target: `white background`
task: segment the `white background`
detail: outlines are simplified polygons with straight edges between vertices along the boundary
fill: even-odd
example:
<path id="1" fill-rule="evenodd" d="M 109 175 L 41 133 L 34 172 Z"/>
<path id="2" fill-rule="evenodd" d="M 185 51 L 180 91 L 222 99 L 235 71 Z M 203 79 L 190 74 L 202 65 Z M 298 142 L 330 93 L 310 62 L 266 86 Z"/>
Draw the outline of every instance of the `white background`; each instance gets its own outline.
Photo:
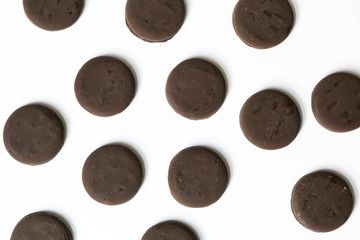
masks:
<path id="1" fill-rule="evenodd" d="M 125 0 L 87 0 L 82 16 L 71 28 L 56 32 L 48 32 L 34 26 L 25 16 L 21 0 L 1 0 L 0 27 L 0 126 L 3 127 L 9 115 L 18 108 L 29 103 L 42 103 L 52 106 L 63 116 L 67 129 L 66 141 L 58 155 L 47 164 L 33 167 L 22 164 L 11 158 L 4 146 L 0 144 L 0 239 L 9 239 L 13 228 L 22 217 L 36 211 L 56 212 L 67 220 L 73 231 L 74 239 L 139 240 L 148 228 L 163 220 L 178 220 L 187 223 L 198 233 L 200 240 L 239 239 L 302 239 L 351 240 L 360 238 L 359 188 L 360 184 L 359 129 L 346 133 L 333 133 L 321 127 L 316 121 L 311 110 L 311 92 L 318 81 L 336 71 L 349 71 L 360 75 L 360 0 L 292 0 L 296 15 L 295 25 L 289 37 L 278 46 L 265 50 L 252 49 L 243 43 L 234 32 L 232 24 L 232 13 L 237 0 L 187 0 L 187 15 L 183 26 L 174 38 L 164 43 L 149 43 L 141 41 L 131 34 L 125 23 Z M 351 182 L 355 197 L 355 207 L 349 219 L 341 228 L 329 233 L 314 233 L 304 228 L 295 220 L 290 207 L 290 197 L 293 186 L 304 174 L 320 169 L 330 169 L 339 172 Z M 173 199 L 167 186 L 167 173 L 169 162 L 182 149 L 194 145 L 210 146 L 220 152 L 228 163 L 231 175 L 229 185 L 221 199 L 209 207 L 198 209 L 184 207 Z M 145 168 L 144 182 L 136 196 L 129 202 L 116 206 L 106 206 L 92 200 L 84 190 L 81 179 L 82 167 L 87 156 L 98 147 L 109 143 L 124 143 L 135 149 L 142 158 Z M 219 65 L 227 78 L 228 90 L 224 104 L 216 114 L 206 120 L 192 121 L 177 115 L 167 103 L 164 90 L 168 74 L 179 62 L 192 57 L 201 57 L 212 60 Z M 241 107 L 248 97 L 264 88 L 279 88 L 295 98 L 302 112 L 302 127 L 297 137 L 288 147 L 273 151 L 259 149 L 247 141 L 240 130 L 238 117 Z M 128 108 L 120 114 L 109 118 L 96 117 L 82 109 L 76 100 L 73 87 L 77 72 L 86 61 L 99 55 L 111 55 L 126 61 L 135 72 L 137 80 L 136 96 Z"/>

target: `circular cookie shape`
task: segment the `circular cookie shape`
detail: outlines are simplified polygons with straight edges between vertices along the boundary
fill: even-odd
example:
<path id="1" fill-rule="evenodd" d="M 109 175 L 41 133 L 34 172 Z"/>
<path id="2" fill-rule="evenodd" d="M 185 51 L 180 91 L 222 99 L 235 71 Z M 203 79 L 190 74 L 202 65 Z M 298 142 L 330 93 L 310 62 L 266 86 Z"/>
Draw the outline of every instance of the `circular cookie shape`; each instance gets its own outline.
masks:
<path id="1" fill-rule="evenodd" d="M 30 165 L 39 165 L 47 162 L 54 158 L 61 149 L 63 145 L 65 137 L 65 128 L 62 121 L 56 113 L 47 107 L 37 104 L 31 104 L 21 107 L 12 113 L 5 124 L 3 134 L 3 138 L 4 144 L 7 150 L 12 157 L 22 163 Z"/>
<path id="2" fill-rule="evenodd" d="M 92 198 L 100 203 L 108 205 L 116 205 L 125 203 L 134 197 L 138 191 L 141 185 L 143 177 L 143 171 L 141 162 L 134 152 L 133 152 L 127 147 L 120 145 L 111 144 L 100 147 L 90 154 L 83 167 L 82 174 L 82 178 L 83 184 L 87 192 Z"/>
<path id="3" fill-rule="evenodd" d="M 84 4 L 84 0 L 23 0 L 23 5 L 25 13 L 29 20 L 34 24 L 40 28 L 45 30 L 52 31 L 62 30 L 71 26 L 77 21 L 81 14 Z"/>
<path id="4" fill-rule="evenodd" d="M 317 171 L 304 176 L 296 184 L 293 189 L 291 199 L 291 205 L 292 211 L 297 221 L 302 225 L 310 230 L 317 232 L 328 232 L 336 229 L 345 223 L 351 214 L 354 204 L 353 195 L 350 187 L 344 179 L 334 173 L 326 171 Z"/>
<path id="5" fill-rule="evenodd" d="M 289 96 L 279 91 L 267 89 L 259 92 L 253 95 L 246 101 L 241 110 L 240 115 L 240 126 L 242 131 L 247 139 L 256 146 L 263 149 L 272 150 L 283 148 L 291 143 L 297 135 L 300 129 L 300 113 L 296 104 Z"/>
<path id="6" fill-rule="evenodd" d="M 170 39 L 180 30 L 185 18 L 185 7 L 184 0 L 127 0 L 125 13 L 126 23 L 130 31 L 137 37 L 145 41 L 152 42 L 163 42 Z"/>
<path id="7" fill-rule="evenodd" d="M 223 75 L 217 66 L 210 62 L 202 59 L 194 58 L 183 61 L 177 65 L 171 72 L 168 77 L 166 87 L 166 93 L 167 101 L 174 110 L 176 112 L 186 118 L 194 120 L 198 120 L 207 118 L 213 115 L 222 105 L 225 99 L 226 93 L 226 82 Z"/>
<path id="8" fill-rule="evenodd" d="M 229 177 L 228 169 L 223 159 L 216 152 L 204 147 L 196 146 L 187 148 L 178 153 L 172 160 L 169 167 L 168 176 L 168 182 L 171 193 L 175 200 L 184 206 L 196 208 L 205 207 L 214 203 L 220 198 L 227 188 Z"/>
<path id="9" fill-rule="evenodd" d="M 189 227 L 184 224 L 177 221 L 164 221 L 153 226 L 147 230 L 141 239 L 142 240 L 158 240 L 162 239 L 171 240 L 198 240 L 198 238 L 196 234 Z"/>
<path id="10" fill-rule="evenodd" d="M 246 44 L 251 47 L 259 49 L 271 48 L 279 44 L 285 40 L 291 32 L 294 22 L 294 14 L 293 9 L 288 0 L 239 0 L 234 9 L 233 14 L 233 26 L 237 35 Z"/>
<path id="11" fill-rule="evenodd" d="M 335 132 L 345 132 L 353 130 L 360 126 L 360 78 L 352 74 L 344 72 L 336 72 L 322 79 L 315 87 L 312 93 L 312 111 L 318 123 L 328 130 Z"/>
<path id="12" fill-rule="evenodd" d="M 51 239 L 56 240 L 72 240 L 73 238 L 70 229 L 57 217 L 52 214 L 45 212 L 37 212 L 28 215 L 21 219 L 15 227 L 12 233 L 10 240 L 47 240 Z"/>
<path id="13" fill-rule="evenodd" d="M 129 67 L 121 61 L 115 58 L 108 56 L 100 56 L 90 60 L 83 65 L 76 76 L 74 88 L 77 100 L 82 107 L 93 115 L 105 117 L 114 115 L 120 113 L 126 109 L 134 98 L 135 92 L 135 78 Z"/>

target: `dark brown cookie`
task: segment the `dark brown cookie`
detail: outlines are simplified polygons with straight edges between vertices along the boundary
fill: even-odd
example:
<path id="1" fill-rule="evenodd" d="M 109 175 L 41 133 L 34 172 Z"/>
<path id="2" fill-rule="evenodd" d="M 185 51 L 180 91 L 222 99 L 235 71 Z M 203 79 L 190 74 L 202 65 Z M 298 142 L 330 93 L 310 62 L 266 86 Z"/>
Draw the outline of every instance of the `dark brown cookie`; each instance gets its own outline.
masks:
<path id="1" fill-rule="evenodd" d="M 121 145 L 105 145 L 93 151 L 87 159 L 83 167 L 82 176 L 83 184 L 88 194 L 95 200 L 103 204 L 112 205 L 122 204 L 128 201 L 134 197 L 142 184 L 143 174 L 142 164 L 136 154 L 126 147 Z"/>
<path id="2" fill-rule="evenodd" d="M 10 240 L 69 240 L 73 239 L 70 229 L 66 226 L 62 220 L 52 214 L 45 212 L 37 212 L 28 215 L 21 219 L 14 229 L 11 236 Z"/>
<path id="3" fill-rule="evenodd" d="M 36 104 L 30 104 L 22 107 L 13 112 L 8 119 L 4 127 L 3 136 L 4 145 L 11 156 L 20 162 L 30 165 L 37 165 L 45 163 L 49 161 L 55 157 L 62 147 L 65 139 L 65 128 L 62 121 L 56 113 L 50 109 L 44 106 Z"/>
<path id="4" fill-rule="evenodd" d="M 233 26 L 237 35 L 246 44 L 251 47 L 262 49 L 273 47 L 279 44 L 285 40 L 291 32 L 294 22 L 294 14 L 293 9 L 288 0 L 239 0 L 234 9 L 233 14 Z"/>
<path id="5" fill-rule="evenodd" d="M 166 96 L 170 105 L 174 110 L 176 112 L 184 117 L 195 120 L 205 119 L 213 115 L 222 105 L 225 99 L 226 93 L 226 81 L 222 73 L 217 66 L 208 61 L 196 58 L 192 58 L 184 61 L 177 65 L 171 72 L 168 77 L 166 87 Z"/>
<path id="6" fill-rule="evenodd" d="M 328 232 L 336 229 L 343 225 L 351 215 L 354 203 L 353 196 L 351 188 L 343 178 L 331 172 L 325 171 L 317 171 L 304 176 L 296 184 L 293 189 L 291 199 L 291 206 L 294 216 L 300 224 L 309 229 L 316 232 Z"/>
<path id="7" fill-rule="evenodd" d="M 205 207 L 214 203 L 220 198 L 227 188 L 229 177 L 228 169 L 223 159 L 216 153 L 208 148 L 198 146 L 184 149 L 173 158 L 170 164 L 168 174 L 168 183 L 172 196 L 180 203 L 188 207 Z"/>
<path id="8" fill-rule="evenodd" d="M 247 139 L 256 146 L 261 148 L 270 150 L 282 148 L 290 144 L 296 137 L 300 129 L 301 122 L 300 113 L 296 104 L 288 95 L 276 90 L 263 90 L 253 95 L 246 101 L 241 110 L 240 115 L 240 126 L 242 131 Z"/>
<path id="9" fill-rule="evenodd" d="M 177 221 L 164 221 L 153 226 L 147 230 L 141 239 L 142 240 L 198 240 L 198 238 L 194 231 L 184 224 Z"/>
<path id="10" fill-rule="evenodd" d="M 128 66 L 121 61 L 115 58 L 107 56 L 100 56 L 102 57 L 97 57 L 90 60 L 83 65 L 76 76 L 74 88 L 77 100 L 83 108 L 94 115 L 106 117 L 106 116 L 110 116 L 120 113 L 126 109 L 134 98 L 136 85 L 134 75 Z"/>
<path id="11" fill-rule="evenodd" d="M 185 7 L 184 0 L 127 0 L 125 17 L 126 15 L 126 23 L 131 32 L 140 39 L 150 42 L 163 42 L 170 39 L 180 30 L 185 18 Z"/>
<path id="12" fill-rule="evenodd" d="M 39 27 L 45 30 L 52 31 L 61 30 L 69 27 L 77 21 L 81 14 L 84 4 L 84 0 L 23 0 L 23 5 L 26 15 L 32 23 Z"/>
<path id="13" fill-rule="evenodd" d="M 312 93 L 312 111 L 318 123 L 328 130 L 336 132 L 345 132 L 353 130 L 360 126 L 360 78 L 352 74 L 343 72 L 336 72 L 324 78 L 317 84 Z"/>

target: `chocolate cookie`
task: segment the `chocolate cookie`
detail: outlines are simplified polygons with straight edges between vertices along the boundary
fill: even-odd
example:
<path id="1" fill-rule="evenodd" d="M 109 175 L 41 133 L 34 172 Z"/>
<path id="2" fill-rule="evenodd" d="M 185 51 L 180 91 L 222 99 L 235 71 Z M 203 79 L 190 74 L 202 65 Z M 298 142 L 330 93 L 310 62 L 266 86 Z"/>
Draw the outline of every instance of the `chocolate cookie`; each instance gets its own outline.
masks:
<path id="1" fill-rule="evenodd" d="M 153 226 L 147 230 L 141 239 L 142 240 L 194 240 L 198 240 L 198 238 L 194 231 L 192 230 L 187 226 L 177 221 L 164 221 Z"/>
<path id="2" fill-rule="evenodd" d="M 56 240 L 72 240 L 73 238 L 70 229 L 57 217 L 52 214 L 45 212 L 37 212 L 28 215 L 21 219 L 14 229 L 11 236 L 10 240 L 51 240 L 49 239 Z"/>
<path id="3" fill-rule="evenodd" d="M 185 18 L 185 7 L 184 0 L 127 0 L 125 14 L 127 26 L 134 35 L 143 40 L 150 42 L 163 42 L 170 39 L 180 30 Z"/>
<path id="4" fill-rule="evenodd" d="M 32 23 L 41 28 L 45 30 L 52 31 L 61 30 L 69 27 L 77 21 L 81 14 L 84 4 L 84 0 L 23 0 L 23 4 L 24 10 L 26 15 Z"/>
<path id="5" fill-rule="evenodd" d="M 227 166 L 222 158 L 217 153 L 207 148 L 198 146 L 184 149 L 173 158 L 170 164 L 168 174 L 168 182 L 171 193 L 175 200 L 187 207 L 206 207 L 216 202 L 220 198 L 227 188 L 229 177 Z"/>
<path id="6" fill-rule="evenodd" d="M 345 223 L 351 214 L 354 203 L 353 196 L 351 188 L 343 178 L 331 172 L 325 171 L 317 171 L 304 176 L 296 184 L 293 189 L 291 199 L 291 206 L 294 216 L 300 224 L 309 229 L 316 232 L 328 232 L 336 229 Z"/>
<path id="7" fill-rule="evenodd" d="M 295 138 L 299 132 L 301 119 L 300 118 L 300 113 L 296 104 L 288 95 L 276 90 L 263 90 L 253 95 L 246 101 L 241 110 L 240 115 L 240 126 L 242 131 L 247 139 L 256 146 L 265 149 L 272 150 L 284 147 L 290 144 Z"/>
<path id="8" fill-rule="evenodd" d="M 263 49 L 273 47 L 279 44 L 285 40 L 291 32 L 294 22 L 294 14 L 293 9 L 288 0 L 239 0 L 234 9 L 233 14 L 233 26 L 236 33 L 243 42 L 249 46 L 259 49 Z"/>
<path id="9" fill-rule="evenodd" d="M 76 76 L 74 88 L 77 100 L 84 109 L 93 114 L 99 116 L 111 116 L 120 113 L 126 109 L 134 97 L 136 84 L 134 75 L 128 66 L 121 61 L 115 58 L 107 56 L 100 56 L 102 57 L 97 57 L 90 60 L 83 65 Z"/>
<path id="10" fill-rule="evenodd" d="M 49 161 L 55 157 L 62 147 L 65 139 L 65 129 L 63 123 L 57 114 L 50 109 L 44 106 L 36 104 L 30 104 L 22 107 L 13 112 L 8 119 L 4 127 L 3 136 L 4 145 L 11 156 L 15 159 L 22 163 L 30 165 L 37 165 L 45 163 Z"/>
<path id="11" fill-rule="evenodd" d="M 221 71 L 212 63 L 208 61 L 196 58 L 192 58 L 184 61 L 177 65 L 171 72 L 168 77 L 166 87 L 166 96 L 170 105 L 174 110 L 176 112 L 184 117 L 195 120 L 205 119 L 213 115 L 222 105 L 225 99 L 226 93 L 226 81 Z"/>
<path id="12" fill-rule="evenodd" d="M 82 176 L 83 184 L 88 194 L 95 200 L 103 204 L 110 205 L 115 205 L 125 203 L 134 197 L 138 191 L 141 185 L 143 177 L 143 172 L 142 165 L 138 157 L 131 150 L 124 146 L 120 145 L 105 145 L 93 151 L 87 159 L 83 167 Z"/>
<path id="13" fill-rule="evenodd" d="M 315 117 L 319 124 L 330 131 L 339 132 L 345 132 L 353 130 L 360 126 L 360 78 L 352 74 L 343 72 L 336 72 L 324 78 L 317 84 L 312 93 L 312 110 Z"/>

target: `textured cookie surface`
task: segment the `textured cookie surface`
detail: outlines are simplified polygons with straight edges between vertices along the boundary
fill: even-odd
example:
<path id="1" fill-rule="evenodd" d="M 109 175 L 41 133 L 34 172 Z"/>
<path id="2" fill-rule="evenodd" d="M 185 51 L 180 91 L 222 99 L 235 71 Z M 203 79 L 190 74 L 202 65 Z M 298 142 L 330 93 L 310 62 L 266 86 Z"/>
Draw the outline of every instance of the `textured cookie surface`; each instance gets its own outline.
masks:
<path id="1" fill-rule="evenodd" d="M 175 112 L 187 118 L 195 120 L 204 119 L 213 115 L 222 105 L 225 99 L 226 93 L 226 81 L 223 75 L 217 66 L 210 62 L 202 59 L 194 58 L 183 61 L 177 65 L 171 72 L 168 77 L 166 87 L 166 95 L 168 102 Z"/>
<path id="2" fill-rule="evenodd" d="M 103 204 L 110 205 L 115 205 L 125 203 L 134 197 L 138 191 L 141 185 L 143 177 L 143 172 L 142 165 L 139 158 L 131 150 L 124 146 L 123 145 L 106 145 L 97 149 L 89 155 L 83 167 L 82 177 L 84 186 L 88 194 L 95 200 Z"/>
<path id="3" fill-rule="evenodd" d="M 36 104 L 30 104 L 22 107 L 13 112 L 8 119 L 4 127 L 3 136 L 4 144 L 7 150 L 12 157 L 20 162 L 30 165 L 37 165 L 45 163 L 54 158 L 61 149 L 63 145 L 65 137 L 65 128 L 62 121 L 56 113 L 50 109 L 44 106 Z"/>
<path id="4" fill-rule="evenodd" d="M 32 23 L 41 28 L 46 30 L 51 31 L 61 30 L 69 27 L 77 21 L 81 14 L 84 4 L 84 0 L 23 0 L 24 11 L 26 15 Z"/>
<path id="5" fill-rule="evenodd" d="M 338 72 L 330 75 L 321 80 L 315 87 L 312 93 L 312 111 L 317 121 L 325 128 L 331 131 L 338 132 L 345 132 L 353 130 L 360 126 L 360 78 L 352 74 L 343 72 Z"/>
<path id="6" fill-rule="evenodd" d="M 108 56 L 102 56 L 91 59 L 82 66 L 76 77 L 74 86 L 76 97 L 80 105 L 86 110 L 94 115 L 106 117 L 120 113 L 126 109 L 134 98 L 136 85 L 134 75 L 128 66 L 118 59 Z"/>
<path id="7" fill-rule="evenodd" d="M 294 23 L 294 13 L 292 7 L 287 0 L 239 0 L 234 9 L 233 14 L 233 24 L 235 31 L 241 40 L 246 44 L 254 48 L 263 49 L 273 47 L 284 41 L 290 33 Z"/>
<path id="8" fill-rule="evenodd" d="M 265 149 L 269 149 L 269 150 L 282 148 L 290 144 L 296 137 L 300 129 L 300 113 L 295 103 L 288 95 L 276 90 L 263 90 L 251 96 L 244 104 L 240 113 L 240 126 L 242 131 L 247 139 L 256 146 Z"/>
<path id="9" fill-rule="evenodd" d="M 317 171 L 304 176 L 296 184 L 293 189 L 291 199 L 291 208 L 296 219 L 305 227 L 316 232 L 328 232 L 336 229 L 345 223 L 352 213 L 354 202 L 352 191 L 350 187 L 344 179 L 336 174 L 326 171 Z"/>
<path id="10" fill-rule="evenodd" d="M 198 240 L 198 238 L 194 232 L 187 226 L 182 223 L 175 221 L 166 221 L 157 224 L 148 229 L 143 236 L 141 240 Z"/>
<path id="11" fill-rule="evenodd" d="M 172 196 L 180 203 L 189 207 L 206 207 L 216 202 L 226 190 L 229 178 L 228 170 L 225 162 L 218 154 L 207 148 L 198 146 L 196 147 L 191 147 L 183 150 L 176 155 L 172 160 L 169 167 L 168 178 L 168 183 Z"/>
<path id="12" fill-rule="evenodd" d="M 125 17 L 126 15 L 126 23 L 131 32 L 140 39 L 150 42 L 163 42 L 170 39 L 180 30 L 185 18 L 185 7 L 184 0 L 127 0 Z"/>
<path id="13" fill-rule="evenodd" d="M 43 212 L 37 212 L 28 215 L 21 219 L 15 227 L 12 233 L 10 240 L 73 240 L 72 235 L 70 229 L 57 217 L 49 213 Z"/>

